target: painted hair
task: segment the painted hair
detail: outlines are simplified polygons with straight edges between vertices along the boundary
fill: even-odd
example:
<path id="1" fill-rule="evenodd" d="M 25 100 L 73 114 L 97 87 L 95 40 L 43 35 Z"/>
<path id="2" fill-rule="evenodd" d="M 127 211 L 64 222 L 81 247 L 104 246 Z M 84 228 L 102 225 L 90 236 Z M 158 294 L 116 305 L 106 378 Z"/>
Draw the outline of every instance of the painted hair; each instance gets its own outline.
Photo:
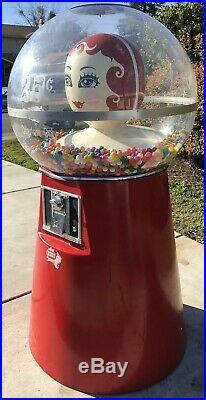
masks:
<path id="1" fill-rule="evenodd" d="M 111 66 L 107 72 L 106 79 L 108 86 L 116 95 L 110 95 L 106 100 L 106 104 L 110 111 L 121 110 L 130 110 L 139 107 L 143 99 L 145 87 L 144 67 L 141 55 L 136 47 L 128 41 L 116 35 L 106 34 L 94 34 L 83 39 L 74 46 L 68 55 L 76 54 L 80 55 L 84 51 L 89 55 L 94 55 L 100 51 L 104 56 L 108 57 L 112 60 L 113 59 L 123 67 L 121 68 L 118 66 Z"/>

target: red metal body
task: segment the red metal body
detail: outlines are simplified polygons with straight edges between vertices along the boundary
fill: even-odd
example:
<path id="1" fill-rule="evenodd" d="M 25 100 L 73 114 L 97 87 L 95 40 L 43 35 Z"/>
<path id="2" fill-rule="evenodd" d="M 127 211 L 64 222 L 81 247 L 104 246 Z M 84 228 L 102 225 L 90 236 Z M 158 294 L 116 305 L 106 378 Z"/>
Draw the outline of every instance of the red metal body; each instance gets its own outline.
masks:
<path id="1" fill-rule="evenodd" d="M 84 392 L 95 394 L 109 394 L 130 392 L 152 384 L 165 376 L 176 367 L 183 355 L 185 346 L 185 338 L 180 287 L 172 222 L 167 172 L 163 171 L 154 175 L 138 179 L 131 179 L 123 181 L 75 181 L 61 182 L 42 174 L 42 185 L 80 195 L 82 199 L 82 245 L 75 244 L 42 230 L 42 200 L 40 204 L 40 214 L 37 241 L 31 310 L 30 333 L 30 345 L 33 356 L 46 373 L 62 384 Z M 83 374 L 79 372 L 78 365 L 83 361 L 90 363 L 90 358 L 100 357 L 107 362 L 111 361 L 128 362 L 128 366 L 124 376 L 120 378 L 115 373 L 92 374 L 88 372 Z M 51 262 L 46 261 L 46 251 L 50 246 L 60 253 L 62 260 L 59 269 L 55 269 Z"/>

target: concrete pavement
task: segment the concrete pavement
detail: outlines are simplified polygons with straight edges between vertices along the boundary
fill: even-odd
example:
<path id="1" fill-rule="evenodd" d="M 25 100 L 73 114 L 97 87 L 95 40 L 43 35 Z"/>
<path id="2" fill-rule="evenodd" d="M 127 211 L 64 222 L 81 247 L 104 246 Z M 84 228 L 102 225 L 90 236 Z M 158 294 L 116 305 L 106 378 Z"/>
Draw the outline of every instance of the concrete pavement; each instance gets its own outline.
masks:
<path id="1" fill-rule="evenodd" d="M 7 110 L 2 110 L 2 134 L 3 140 L 8 139 L 14 139 L 15 137 L 15 135 L 12 129 L 9 116 L 8 115 Z"/>
<path id="2" fill-rule="evenodd" d="M 45 374 L 33 359 L 28 346 L 28 328 L 30 295 L 32 284 L 32 277 L 35 237 L 38 215 L 40 178 L 39 173 L 24 168 L 4 161 L 3 166 L 3 279 L 3 373 L 3 398 L 29 397 L 38 398 L 67 398 L 92 397 L 83 393 L 64 387 Z M 176 242 L 184 306 L 187 332 L 187 350 L 181 363 L 174 372 L 161 382 L 149 388 L 130 394 L 129 397 L 145 398 L 152 397 L 168 398 L 173 397 L 203 397 L 203 266 L 203 245 L 176 233 Z M 126 395 L 115 397 L 127 397 Z"/>
<path id="3" fill-rule="evenodd" d="M 2 136 L 3 140 L 11 139 L 15 139 L 15 135 L 13 130 L 11 126 L 10 118 L 6 109 L 4 110 L 2 110 Z M 75 129 L 78 130 L 88 127 L 88 126 L 85 122 L 81 121 L 75 123 Z"/>

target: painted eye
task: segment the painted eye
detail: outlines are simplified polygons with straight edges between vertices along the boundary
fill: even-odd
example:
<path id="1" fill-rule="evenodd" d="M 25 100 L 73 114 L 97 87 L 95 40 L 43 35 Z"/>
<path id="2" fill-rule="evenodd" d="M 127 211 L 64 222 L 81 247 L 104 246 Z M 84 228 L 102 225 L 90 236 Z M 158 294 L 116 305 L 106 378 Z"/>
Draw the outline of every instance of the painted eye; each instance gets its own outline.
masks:
<path id="1" fill-rule="evenodd" d="M 79 82 L 78 83 L 78 87 L 81 88 L 94 88 L 98 86 L 100 84 L 99 79 L 96 75 L 91 74 L 85 74 L 84 76 L 80 76 Z"/>
<path id="2" fill-rule="evenodd" d="M 68 86 L 72 87 L 72 83 L 71 76 L 67 75 L 65 75 L 65 85 Z"/>

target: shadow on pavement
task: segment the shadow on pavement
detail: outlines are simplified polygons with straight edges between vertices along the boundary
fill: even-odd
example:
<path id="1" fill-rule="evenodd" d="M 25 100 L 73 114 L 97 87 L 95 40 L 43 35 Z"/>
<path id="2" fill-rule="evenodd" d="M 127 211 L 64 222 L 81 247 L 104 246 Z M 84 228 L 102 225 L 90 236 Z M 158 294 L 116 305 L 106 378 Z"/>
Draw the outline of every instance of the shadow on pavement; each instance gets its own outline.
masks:
<path id="1" fill-rule="evenodd" d="M 117 395 L 107 396 L 102 395 L 97 397 L 106 398 L 114 397 L 129 398 L 170 398 L 174 397 L 179 398 L 198 398 L 204 397 L 203 388 L 203 384 L 204 380 L 203 375 L 203 310 L 189 306 L 184 305 L 184 313 L 187 338 L 187 345 L 185 354 L 179 366 L 167 377 L 160 382 L 148 388 L 135 392 L 122 395 Z"/>

